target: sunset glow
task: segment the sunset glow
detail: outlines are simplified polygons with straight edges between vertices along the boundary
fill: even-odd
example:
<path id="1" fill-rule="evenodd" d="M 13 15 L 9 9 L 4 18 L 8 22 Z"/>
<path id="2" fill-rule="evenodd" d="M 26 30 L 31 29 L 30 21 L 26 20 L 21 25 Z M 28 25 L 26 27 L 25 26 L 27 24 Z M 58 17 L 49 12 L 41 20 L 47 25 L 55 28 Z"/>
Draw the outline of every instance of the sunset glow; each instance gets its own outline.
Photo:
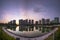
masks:
<path id="1" fill-rule="evenodd" d="M 51 0 L 52 1 L 44 0 L 45 1 L 41 0 L 28 0 L 30 1 L 25 0 L 27 1 L 21 0 L 16 1 L 16 0 L 15 1 L 11 0 L 13 1 L 6 0 L 1 2 L 2 6 L 3 7 L 0 7 L 1 8 L 0 11 L 1 9 L 0 16 L 0 22 L 2 22 L 6 23 L 11 20 L 15 20 L 24 19 L 31 19 L 38 20 L 44 18 L 48 18 L 53 19 L 55 16 L 60 17 L 60 10 L 59 12 L 60 8 L 59 10 L 59 5 L 57 1 L 53 0 L 55 1 Z M 17 23 L 18 23 L 18 22 L 17 21 Z"/>

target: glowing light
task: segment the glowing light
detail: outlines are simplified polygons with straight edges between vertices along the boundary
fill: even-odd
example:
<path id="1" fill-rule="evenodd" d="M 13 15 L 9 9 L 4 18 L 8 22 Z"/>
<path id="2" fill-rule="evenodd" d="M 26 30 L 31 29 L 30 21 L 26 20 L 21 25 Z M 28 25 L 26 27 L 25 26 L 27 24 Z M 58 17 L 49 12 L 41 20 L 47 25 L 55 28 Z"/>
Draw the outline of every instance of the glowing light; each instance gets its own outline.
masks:
<path id="1" fill-rule="evenodd" d="M 16 29 L 16 31 L 19 31 L 19 26 L 17 26 Z"/>
<path id="2" fill-rule="evenodd" d="M 16 20 L 16 24 L 19 24 L 18 20 Z"/>
<path id="3" fill-rule="evenodd" d="M 36 21 L 36 20 L 40 19 L 42 15 L 39 15 L 34 12 L 30 10 L 27 12 L 25 10 L 21 9 L 20 10 L 17 14 L 17 11 L 16 14 L 14 10 L 14 12 L 6 11 L 5 10 L 4 14 L 5 12 L 3 21 L 6 22 L 13 20 L 16 20 L 16 24 L 19 24 L 18 20 L 19 22 L 19 19 L 32 19 Z M 39 18 L 39 16 L 40 16 L 40 17 Z"/>

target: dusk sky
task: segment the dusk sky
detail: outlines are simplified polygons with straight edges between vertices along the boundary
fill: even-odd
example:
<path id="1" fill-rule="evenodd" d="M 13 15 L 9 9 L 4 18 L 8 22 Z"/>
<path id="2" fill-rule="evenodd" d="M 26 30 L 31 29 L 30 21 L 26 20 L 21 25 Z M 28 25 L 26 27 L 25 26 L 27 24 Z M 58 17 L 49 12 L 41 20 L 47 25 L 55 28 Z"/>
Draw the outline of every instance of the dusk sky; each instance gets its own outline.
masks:
<path id="1" fill-rule="evenodd" d="M 60 17 L 60 0 L 0 0 L 0 22 L 7 22 L 14 19 L 16 20 L 23 19 L 31 19 L 38 20 L 43 18 L 47 19 L 48 18 L 53 19 L 55 17 Z"/>

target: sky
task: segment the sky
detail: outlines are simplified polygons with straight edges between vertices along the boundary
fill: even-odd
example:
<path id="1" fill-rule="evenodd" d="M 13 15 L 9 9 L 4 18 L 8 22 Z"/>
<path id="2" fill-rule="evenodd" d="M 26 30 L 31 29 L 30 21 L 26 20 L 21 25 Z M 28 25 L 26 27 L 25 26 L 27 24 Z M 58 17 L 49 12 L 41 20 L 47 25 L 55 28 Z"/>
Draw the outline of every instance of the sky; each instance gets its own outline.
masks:
<path id="1" fill-rule="evenodd" d="M 11 20 L 15 20 L 13 19 L 17 20 L 22 19 L 31 19 L 38 20 L 43 18 L 48 19 L 48 18 L 53 19 L 55 17 L 60 17 L 60 0 L 0 0 L 0 22 L 5 22 L 5 23 Z"/>

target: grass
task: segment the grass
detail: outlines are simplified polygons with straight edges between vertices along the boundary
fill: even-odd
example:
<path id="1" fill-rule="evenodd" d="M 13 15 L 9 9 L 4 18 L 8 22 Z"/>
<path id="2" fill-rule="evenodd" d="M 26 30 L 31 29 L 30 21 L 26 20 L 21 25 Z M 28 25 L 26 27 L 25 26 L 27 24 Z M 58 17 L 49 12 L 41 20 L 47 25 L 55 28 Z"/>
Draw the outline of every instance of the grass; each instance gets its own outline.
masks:
<path id="1" fill-rule="evenodd" d="M 58 29 L 55 33 L 55 40 L 60 40 L 60 27 L 58 27 Z"/>
<path id="2" fill-rule="evenodd" d="M 0 28 L 0 40 L 15 40 L 15 39 L 7 34 L 3 31 L 1 25 Z"/>
<path id="3" fill-rule="evenodd" d="M 7 34 L 3 31 L 1 25 L 0 28 L 0 40 L 17 40 Z M 58 27 L 58 29 L 55 33 L 55 40 L 60 40 L 60 27 Z M 46 39 L 44 40 L 53 40 L 53 34 L 51 35 Z"/>
<path id="4" fill-rule="evenodd" d="M 53 40 L 53 34 L 51 35 L 46 39 L 44 40 Z"/>
<path id="5" fill-rule="evenodd" d="M 54 40 L 60 40 L 60 27 L 58 27 L 58 29 L 55 33 L 55 35 Z M 53 40 L 53 34 L 51 35 L 46 39 L 44 40 Z"/>

